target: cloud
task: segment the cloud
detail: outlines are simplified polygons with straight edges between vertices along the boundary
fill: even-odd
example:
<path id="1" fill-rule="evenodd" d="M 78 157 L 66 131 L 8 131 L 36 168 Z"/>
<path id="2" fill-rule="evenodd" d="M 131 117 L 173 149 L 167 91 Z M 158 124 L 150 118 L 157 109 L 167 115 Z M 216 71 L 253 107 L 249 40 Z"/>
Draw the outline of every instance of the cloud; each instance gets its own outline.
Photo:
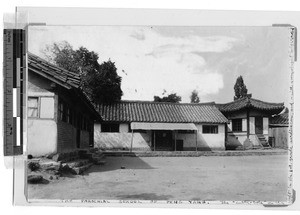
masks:
<path id="1" fill-rule="evenodd" d="M 201 98 L 209 94 L 217 94 L 224 86 L 223 79 L 223 75 L 218 73 L 218 70 L 210 68 L 203 56 L 206 53 L 225 53 L 233 48 L 238 39 L 226 36 L 206 36 L 192 35 L 179 37 L 172 35 L 161 35 L 155 28 L 143 27 L 111 27 L 107 26 L 95 27 L 72 27 L 67 28 L 46 26 L 48 31 L 43 34 L 39 31 L 35 31 L 31 28 L 30 35 L 29 48 L 37 50 L 46 45 L 55 42 L 66 40 L 75 48 L 82 46 L 99 53 L 100 61 L 104 61 L 110 59 L 115 62 L 118 69 L 118 73 L 122 78 L 122 89 L 124 93 L 123 99 L 131 99 L 152 100 L 154 95 L 161 95 L 164 89 L 169 93 L 174 92 L 182 96 L 183 102 L 189 102 L 189 97 L 192 90 L 197 89 Z M 126 76 L 122 70 L 126 71 Z"/>

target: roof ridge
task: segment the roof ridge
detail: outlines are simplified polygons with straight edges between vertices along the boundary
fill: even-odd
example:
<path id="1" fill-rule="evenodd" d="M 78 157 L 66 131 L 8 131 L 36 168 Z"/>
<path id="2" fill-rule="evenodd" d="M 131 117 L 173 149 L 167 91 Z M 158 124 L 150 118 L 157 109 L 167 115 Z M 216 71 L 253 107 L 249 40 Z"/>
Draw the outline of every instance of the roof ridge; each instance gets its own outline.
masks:
<path id="1" fill-rule="evenodd" d="M 175 105 L 185 105 L 198 106 L 202 106 L 207 105 L 214 106 L 215 104 L 215 102 L 196 103 L 180 103 L 164 102 L 159 102 L 143 100 L 121 100 L 119 101 L 118 101 L 110 103 L 108 104 L 119 103 L 137 103 L 144 104 L 142 103 L 153 104 L 158 104 Z M 102 104 L 104 104 L 103 102 Z"/>
<path id="2" fill-rule="evenodd" d="M 261 102 L 272 105 L 284 105 L 284 102 L 278 103 L 270 102 L 266 102 L 261 100 L 250 98 L 250 100 L 252 100 L 256 101 Z"/>
<path id="3" fill-rule="evenodd" d="M 251 101 L 252 100 L 264 103 L 271 105 L 284 105 L 284 102 L 278 103 L 267 102 L 257 99 L 245 97 L 241 97 L 243 98 L 240 98 L 236 100 L 226 103 L 216 103 L 217 106 L 222 105 L 229 105 L 240 101 L 245 100 Z"/>

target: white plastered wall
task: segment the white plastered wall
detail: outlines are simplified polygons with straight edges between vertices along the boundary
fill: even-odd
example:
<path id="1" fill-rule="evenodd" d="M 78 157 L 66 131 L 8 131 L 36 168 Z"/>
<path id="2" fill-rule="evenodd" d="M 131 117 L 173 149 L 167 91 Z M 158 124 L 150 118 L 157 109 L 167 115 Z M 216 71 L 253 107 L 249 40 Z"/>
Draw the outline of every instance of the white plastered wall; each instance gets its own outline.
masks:
<path id="1" fill-rule="evenodd" d="M 95 123 L 94 126 L 94 146 L 98 148 L 106 149 L 110 150 L 117 149 L 122 149 L 129 150 L 131 147 L 131 141 L 132 143 L 132 149 L 135 150 L 140 150 L 147 151 L 151 150 L 150 145 L 151 147 L 151 131 L 147 131 L 146 133 L 135 133 L 129 132 L 129 125 L 126 123 L 121 123 L 119 126 L 119 132 L 101 132 L 101 124 L 99 123 Z"/>

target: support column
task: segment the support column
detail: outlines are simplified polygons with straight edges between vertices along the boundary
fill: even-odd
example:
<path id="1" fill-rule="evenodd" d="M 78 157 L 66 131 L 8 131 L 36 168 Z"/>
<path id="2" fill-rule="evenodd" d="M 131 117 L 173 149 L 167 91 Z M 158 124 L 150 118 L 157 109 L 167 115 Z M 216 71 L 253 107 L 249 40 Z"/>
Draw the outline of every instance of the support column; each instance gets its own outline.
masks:
<path id="1" fill-rule="evenodd" d="M 197 130 L 195 130 L 196 138 L 196 151 L 198 151 L 197 144 Z"/>
<path id="2" fill-rule="evenodd" d="M 250 132 L 250 121 L 249 112 L 249 108 L 247 108 L 247 137 L 249 140 Z"/>
<path id="3" fill-rule="evenodd" d="M 132 130 L 132 134 L 131 141 L 131 145 L 130 152 L 132 152 L 133 142 L 133 128 Z"/>
<path id="4" fill-rule="evenodd" d="M 175 150 L 173 151 L 177 151 L 176 148 L 177 148 L 176 139 L 176 130 L 174 130 L 175 140 Z"/>
<path id="5" fill-rule="evenodd" d="M 153 130 L 154 134 L 153 137 L 154 135 L 154 142 L 153 140 L 154 146 L 154 152 L 155 150 L 156 139 L 155 136 L 155 130 Z"/>

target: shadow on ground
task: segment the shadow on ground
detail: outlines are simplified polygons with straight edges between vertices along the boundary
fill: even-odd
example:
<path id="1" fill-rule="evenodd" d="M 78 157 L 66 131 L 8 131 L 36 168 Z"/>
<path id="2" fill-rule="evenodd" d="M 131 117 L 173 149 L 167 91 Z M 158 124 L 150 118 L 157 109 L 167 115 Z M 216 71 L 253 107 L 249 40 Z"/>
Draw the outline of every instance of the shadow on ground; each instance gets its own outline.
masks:
<path id="1" fill-rule="evenodd" d="M 155 169 L 148 164 L 149 163 L 144 162 L 141 158 L 137 157 L 107 157 L 106 159 L 107 163 L 104 165 L 94 165 L 84 173 L 84 175 L 88 175 L 89 173 L 96 172 L 101 172 L 112 171 L 122 169 Z"/>
<path id="2" fill-rule="evenodd" d="M 154 193 L 143 193 L 139 194 L 125 195 L 121 195 L 117 196 L 118 198 L 126 200 L 130 199 L 131 200 L 138 200 L 136 199 L 141 200 L 167 200 L 173 197 L 172 195 L 158 195 Z"/>

